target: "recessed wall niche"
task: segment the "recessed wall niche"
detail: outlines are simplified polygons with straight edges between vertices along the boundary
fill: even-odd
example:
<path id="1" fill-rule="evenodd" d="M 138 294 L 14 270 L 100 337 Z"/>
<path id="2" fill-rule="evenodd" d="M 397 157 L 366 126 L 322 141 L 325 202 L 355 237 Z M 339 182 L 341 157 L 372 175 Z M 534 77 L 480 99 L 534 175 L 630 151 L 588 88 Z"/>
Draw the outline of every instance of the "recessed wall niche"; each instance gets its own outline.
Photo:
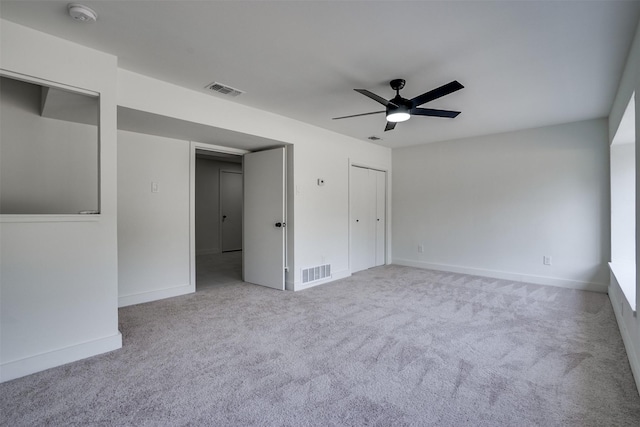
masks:
<path id="1" fill-rule="evenodd" d="M 99 194 L 99 99 L 98 95 L 77 92 L 64 88 L 19 80 L 8 76 L 0 76 L 0 214 L 51 215 L 86 214 L 98 214 L 100 209 Z"/>

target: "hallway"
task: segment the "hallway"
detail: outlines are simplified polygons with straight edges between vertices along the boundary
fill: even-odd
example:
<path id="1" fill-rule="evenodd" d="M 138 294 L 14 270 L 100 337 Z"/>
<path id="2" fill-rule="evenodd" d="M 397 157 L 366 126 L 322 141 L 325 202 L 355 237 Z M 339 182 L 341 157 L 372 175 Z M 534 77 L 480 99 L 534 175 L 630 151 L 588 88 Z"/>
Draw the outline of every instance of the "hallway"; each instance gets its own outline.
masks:
<path id="1" fill-rule="evenodd" d="M 242 251 L 234 251 L 215 254 L 196 256 L 196 291 L 200 291 L 204 289 L 242 281 Z"/>

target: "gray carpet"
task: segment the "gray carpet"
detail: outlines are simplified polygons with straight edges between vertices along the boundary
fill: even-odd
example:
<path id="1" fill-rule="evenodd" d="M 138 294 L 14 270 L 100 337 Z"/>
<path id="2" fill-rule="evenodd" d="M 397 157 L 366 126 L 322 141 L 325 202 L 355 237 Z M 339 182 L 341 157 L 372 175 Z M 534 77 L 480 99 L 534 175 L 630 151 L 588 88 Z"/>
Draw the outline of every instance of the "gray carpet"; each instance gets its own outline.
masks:
<path id="1" fill-rule="evenodd" d="M 242 251 L 228 252 L 196 256 L 196 290 L 201 291 L 209 287 L 222 285 L 236 281 L 241 281 L 242 277 Z"/>
<path id="2" fill-rule="evenodd" d="M 7 426 L 71 425 L 124 426 L 206 425 L 225 426 L 258 425 L 308 426 L 377 425 L 495 426 L 562 425 L 587 426 L 640 426 L 640 398 L 636 389 L 610 303 L 607 295 L 388 265 L 359 273 L 352 277 L 297 293 L 280 292 L 239 282 L 207 288 L 196 294 L 120 309 L 120 318 L 124 341 L 123 349 L 0 385 L 0 423 Z"/>

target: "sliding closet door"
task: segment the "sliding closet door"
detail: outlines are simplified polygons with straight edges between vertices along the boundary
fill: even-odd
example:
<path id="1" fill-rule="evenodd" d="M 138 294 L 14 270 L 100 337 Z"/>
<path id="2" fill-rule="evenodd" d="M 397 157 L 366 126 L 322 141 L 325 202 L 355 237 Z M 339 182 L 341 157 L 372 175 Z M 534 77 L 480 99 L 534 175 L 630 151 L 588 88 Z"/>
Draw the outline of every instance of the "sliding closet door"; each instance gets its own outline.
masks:
<path id="1" fill-rule="evenodd" d="M 375 266 L 376 254 L 375 229 L 375 198 L 371 196 L 375 194 L 375 180 L 371 179 L 370 170 L 363 168 L 353 166 L 351 170 L 350 198 L 351 202 L 351 269 L 352 273 Z"/>
<path id="2" fill-rule="evenodd" d="M 386 240 L 386 172 L 374 170 L 371 170 L 375 177 L 376 195 L 376 230 L 375 238 L 376 246 L 375 265 L 380 266 L 385 264 Z"/>
<path id="3" fill-rule="evenodd" d="M 350 199 L 351 219 L 351 245 L 350 256 L 352 273 L 373 267 L 385 264 L 386 240 L 386 172 L 359 167 L 352 165 L 351 170 Z"/>

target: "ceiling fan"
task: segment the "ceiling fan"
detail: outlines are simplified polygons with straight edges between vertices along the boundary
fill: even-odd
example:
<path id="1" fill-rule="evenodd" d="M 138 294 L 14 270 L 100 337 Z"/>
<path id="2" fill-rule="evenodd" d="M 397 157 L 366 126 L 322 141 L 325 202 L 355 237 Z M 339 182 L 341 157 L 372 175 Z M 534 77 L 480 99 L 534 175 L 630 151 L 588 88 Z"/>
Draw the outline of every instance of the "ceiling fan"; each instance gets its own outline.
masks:
<path id="1" fill-rule="evenodd" d="M 396 91 L 396 96 L 390 100 L 386 100 L 380 96 L 364 89 L 353 89 L 356 91 L 378 102 L 386 107 L 386 110 L 332 118 L 335 120 L 362 116 L 382 113 L 386 113 L 387 124 L 384 130 L 386 131 L 393 130 L 398 122 L 402 122 L 407 120 L 412 116 L 425 116 L 449 118 L 454 118 L 461 113 L 456 111 L 422 108 L 417 108 L 421 105 L 452 93 L 465 87 L 456 80 L 411 99 L 405 99 L 400 96 L 399 91 L 405 87 L 405 79 L 395 79 L 390 81 L 391 88 Z"/>

